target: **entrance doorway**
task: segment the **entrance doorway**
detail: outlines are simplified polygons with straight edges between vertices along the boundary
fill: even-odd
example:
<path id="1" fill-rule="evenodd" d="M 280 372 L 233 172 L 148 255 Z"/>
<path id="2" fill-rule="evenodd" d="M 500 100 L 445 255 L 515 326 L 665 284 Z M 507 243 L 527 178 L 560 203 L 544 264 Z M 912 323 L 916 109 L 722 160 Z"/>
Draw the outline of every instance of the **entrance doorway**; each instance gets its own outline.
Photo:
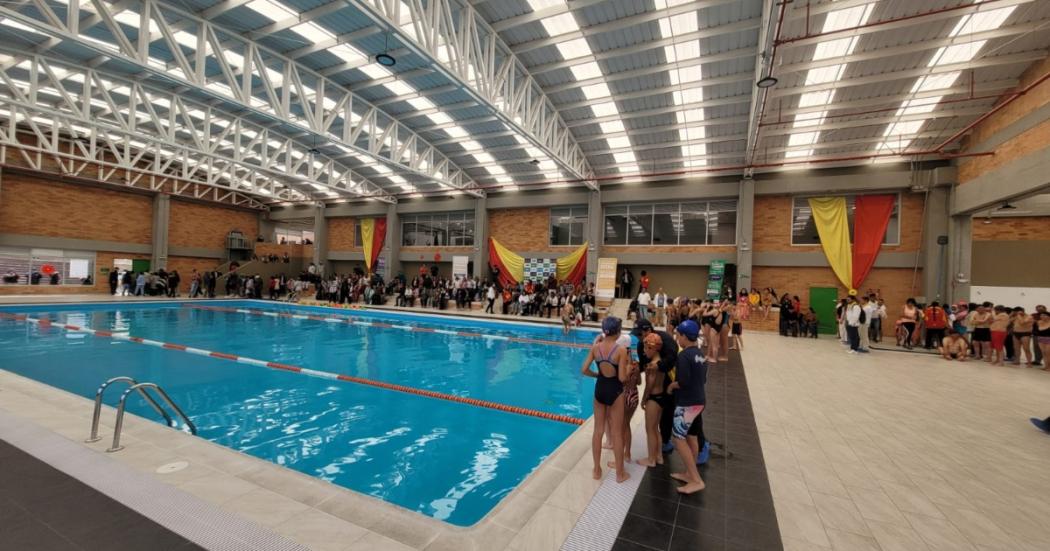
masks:
<path id="1" fill-rule="evenodd" d="M 837 325 L 835 315 L 835 311 L 838 298 L 838 292 L 837 288 L 825 287 L 811 287 L 809 291 L 809 302 L 811 307 L 815 310 L 819 320 L 819 328 L 818 330 L 820 334 L 837 334 Z"/>

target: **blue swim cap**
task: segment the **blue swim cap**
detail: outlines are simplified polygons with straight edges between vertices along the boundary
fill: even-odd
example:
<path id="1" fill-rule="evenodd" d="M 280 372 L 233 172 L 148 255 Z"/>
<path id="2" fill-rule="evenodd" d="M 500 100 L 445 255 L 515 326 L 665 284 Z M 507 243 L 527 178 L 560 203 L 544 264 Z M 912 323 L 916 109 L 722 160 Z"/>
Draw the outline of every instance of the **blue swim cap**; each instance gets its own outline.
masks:
<path id="1" fill-rule="evenodd" d="M 699 328 L 695 321 L 687 320 L 679 324 L 676 329 L 676 332 L 691 341 L 696 341 L 699 336 Z"/>
<path id="2" fill-rule="evenodd" d="M 602 330 L 605 335 L 611 335 L 619 333 L 622 325 L 620 319 L 613 316 L 609 316 L 604 319 L 602 325 Z"/>

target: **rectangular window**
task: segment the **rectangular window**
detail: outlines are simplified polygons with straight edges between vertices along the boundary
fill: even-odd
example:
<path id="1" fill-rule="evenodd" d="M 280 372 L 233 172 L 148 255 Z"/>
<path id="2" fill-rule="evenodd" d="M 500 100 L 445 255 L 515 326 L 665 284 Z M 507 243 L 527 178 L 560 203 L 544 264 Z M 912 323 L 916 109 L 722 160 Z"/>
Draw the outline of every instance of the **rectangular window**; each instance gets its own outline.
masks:
<path id="1" fill-rule="evenodd" d="M 809 206 L 807 197 L 794 197 L 793 202 L 791 244 L 796 245 L 815 245 L 820 244 L 819 236 L 812 216 L 812 212 Z M 900 221 L 899 217 L 900 195 L 896 193 L 892 213 L 882 243 L 884 245 L 900 245 Z M 851 242 L 853 241 L 854 227 L 855 195 L 846 196 L 849 229 Z"/>
<path id="2" fill-rule="evenodd" d="M 636 204 L 605 207 L 605 245 L 667 245 L 671 246 L 692 245 L 735 245 L 736 213 L 736 200 L 678 203 Z"/>
<path id="3" fill-rule="evenodd" d="M 401 215 L 402 246 L 428 247 L 461 246 L 474 246 L 475 220 L 473 211 L 462 211 L 460 212 L 412 215 Z"/>
<path id="4" fill-rule="evenodd" d="M 584 239 L 587 220 L 587 206 L 573 206 L 571 207 L 552 208 L 549 215 L 550 223 L 550 246 L 562 246 L 583 245 Z"/>
<path id="5" fill-rule="evenodd" d="M 354 226 L 354 247 L 358 248 L 363 247 L 363 240 L 361 230 L 361 225 L 360 221 L 355 221 Z"/>
<path id="6" fill-rule="evenodd" d="M 7 285 L 84 285 L 88 282 L 94 282 L 95 274 L 95 254 L 91 252 L 48 249 L 37 249 L 14 247 L 0 247 L 0 284 Z"/>

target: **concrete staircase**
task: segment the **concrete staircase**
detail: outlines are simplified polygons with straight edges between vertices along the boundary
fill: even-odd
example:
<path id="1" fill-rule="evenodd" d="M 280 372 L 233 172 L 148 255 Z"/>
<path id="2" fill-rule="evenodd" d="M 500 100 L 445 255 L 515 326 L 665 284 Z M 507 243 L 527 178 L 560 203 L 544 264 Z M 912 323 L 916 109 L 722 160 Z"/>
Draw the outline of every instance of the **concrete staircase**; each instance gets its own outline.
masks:
<path id="1" fill-rule="evenodd" d="M 245 261 L 237 270 L 237 274 L 242 277 L 258 275 L 263 279 L 264 284 L 268 284 L 270 276 L 278 276 L 283 273 L 286 277 L 290 279 L 298 276 L 302 269 L 302 258 L 292 258 L 289 263 L 278 262 L 274 263 L 266 263 L 259 261 Z M 230 272 L 226 272 L 217 280 L 216 289 L 216 294 L 223 294 L 225 291 L 225 286 Z M 229 262 L 223 266 L 228 271 Z M 269 291 L 264 290 L 264 295 Z"/>

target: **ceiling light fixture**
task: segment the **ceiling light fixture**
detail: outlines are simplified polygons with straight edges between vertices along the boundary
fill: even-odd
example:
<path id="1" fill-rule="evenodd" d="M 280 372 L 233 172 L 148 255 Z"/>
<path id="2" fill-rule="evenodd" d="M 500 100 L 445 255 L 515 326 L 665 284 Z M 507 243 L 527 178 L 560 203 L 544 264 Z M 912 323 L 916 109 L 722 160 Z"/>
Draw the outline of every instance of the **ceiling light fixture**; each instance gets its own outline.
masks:
<path id="1" fill-rule="evenodd" d="M 762 89 L 769 88 L 774 86 L 778 83 L 778 79 L 777 79 L 771 75 L 768 75 L 756 82 L 756 86 Z"/>
<path id="2" fill-rule="evenodd" d="M 396 65 L 396 59 L 388 53 L 389 51 L 389 33 L 385 37 L 385 42 L 384 53 L 378 54 L 375 57 L 375 61 L 380 65 L 386 67 L 390 67 Z"/>
<path id="3" fill-rule="evenodd" d="M 1004 202 L 997 210 L 1014 210 L 1018 208 L 1008 202 Z"/>

